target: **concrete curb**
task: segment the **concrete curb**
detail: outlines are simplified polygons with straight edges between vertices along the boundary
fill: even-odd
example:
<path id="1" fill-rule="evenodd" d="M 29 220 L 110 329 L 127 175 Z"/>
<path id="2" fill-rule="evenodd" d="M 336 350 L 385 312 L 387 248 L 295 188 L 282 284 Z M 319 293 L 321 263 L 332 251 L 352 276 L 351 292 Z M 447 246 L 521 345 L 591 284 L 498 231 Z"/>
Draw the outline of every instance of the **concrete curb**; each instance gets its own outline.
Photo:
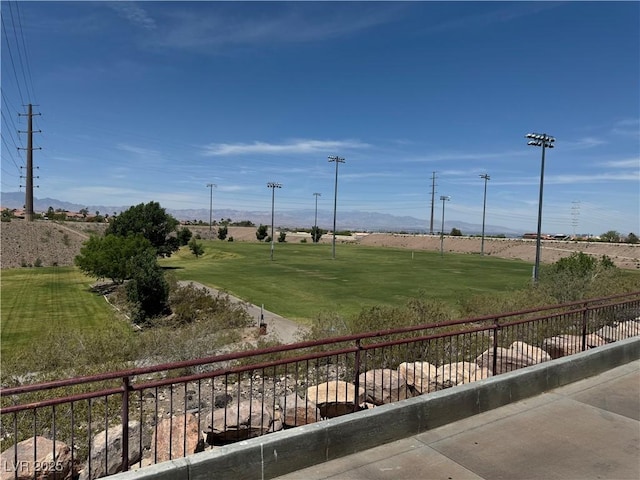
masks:
<path id="1" fill-rule="evenodd" d="M 216 478 L 272 478 L 410 436 L 521 400 L 570 383 L 602 373 L 640 358 L 640 336 L 628 339 L 548 362 L 539 364 L 502 375 L 332 419 L 248 440 L 176 460 L 112 476 L 114 480 L 171 479 L 210 479 L 214 473 Z"/>

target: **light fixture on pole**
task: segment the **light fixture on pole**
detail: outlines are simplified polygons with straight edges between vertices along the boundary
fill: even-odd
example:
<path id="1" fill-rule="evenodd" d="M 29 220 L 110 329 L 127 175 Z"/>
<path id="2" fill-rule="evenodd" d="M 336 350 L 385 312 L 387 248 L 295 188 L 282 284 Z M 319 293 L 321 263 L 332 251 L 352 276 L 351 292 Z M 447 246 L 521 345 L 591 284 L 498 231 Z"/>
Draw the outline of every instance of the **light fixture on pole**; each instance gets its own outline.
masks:
<path id="1" fill-rule="evenodd" d="M 483 209 L 482 226 L 481 249 L 481 256 L 485 255 L 484 254 L 485 227 L 486 200 L 487 190 L 487 182 L 491 179 L 489 175 L 485 173 L 478 176 L 484 179 L 484 192 Z"/>
<path id="2" fill-rule="evenodd" d="M 315 197 L 315 211 L 314 228 L 313 239 L 312 237 L 313 243 L 317 243 L 316 239 L 318 234 L 317 231 L 318 227 L 317 226 L 317 213 L 318 201 L 318 197 L 321 196 L 321 193 L 312 193 Z"/>
<path id="3" fill-rule="evenodd" d="M 274 211 L 275 189 L 283 187 L 281 184 L 273 182 L 267 182 L 267 186 L 272 189 L 272 201 L 271 224 L 271 243 L 270 258 L 273 262 L 274 246 Z"/>
<path id="4" fill-rule="evenodd" d="M 338 163 L 344 163 L 346 159 L 336 156 L 328 156 L 328 162 L 335 162 L 336 166 L 335 175 L 335 181 L 334 204 L 333 229 L 332 252 L 332 258 L 335 259 L 335 254 L 336 232 L 336 222 L 337 200 L 337 193 L 338 171 Z"/>
<path id="5" fill-rule="evenodd" d="M 537 228 L 536 245 L 536 253 L 534 271 L 534 282 L 537 283 L 539 279 L 539 271 L 541 251 L 541 236 L 542 214 L 543 191 L 545 158 L 545 148 L 554 148 L 555 138 L 547 135 L 546 133 L 541 134 L 533 133 L 528 133 L 525 138 L 530 139 L 527 144 L 531 146 L 537 146 L 542 147 L 542 154 L 539 195 Z"/>
<path id="6" fill-rule="evenodd" d="M 210 188 L 210 206 L 209 225 L 209 229 L 211 232 L 212 228 L 212 191 L 214 187 L 217 187 L 217 185 L 212 183 L 208 183 L 206 187 Z"/>
<path id="7" fill-rule="evenodd" d="M 441 235 L 441 240 L 440 244 L 441 256 L 443 256 L 444 250 L 443 251 L 444 234 L 444 230 L 445 208 L 445 202 L 450 200 L 450 196 L 447 196 L 443 195 L 439 197 L 442 202 L 443 202 L 442 213 Z"/>

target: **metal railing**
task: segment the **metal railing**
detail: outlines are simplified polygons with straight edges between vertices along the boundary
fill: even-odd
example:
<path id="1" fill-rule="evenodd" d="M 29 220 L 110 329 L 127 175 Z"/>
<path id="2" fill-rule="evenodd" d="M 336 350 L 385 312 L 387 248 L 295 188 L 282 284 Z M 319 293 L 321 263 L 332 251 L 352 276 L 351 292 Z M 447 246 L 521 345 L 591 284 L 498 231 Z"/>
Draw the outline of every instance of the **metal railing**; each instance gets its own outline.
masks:
<path id="1" fill-rule="evenodd" d="M 220 445 L 335 416 L 480 379 L 639 334 L 640 292 L 633 293 L 508 313 L 324 339 L 94 375 L 0 389 L 1 405 L 2 475 L 13 471 L 17 479 L 24 469 L 42 472 L 52 469 L 71 476 L 84 469 L 85 478 L 94 478 L 179 457 Z"/>

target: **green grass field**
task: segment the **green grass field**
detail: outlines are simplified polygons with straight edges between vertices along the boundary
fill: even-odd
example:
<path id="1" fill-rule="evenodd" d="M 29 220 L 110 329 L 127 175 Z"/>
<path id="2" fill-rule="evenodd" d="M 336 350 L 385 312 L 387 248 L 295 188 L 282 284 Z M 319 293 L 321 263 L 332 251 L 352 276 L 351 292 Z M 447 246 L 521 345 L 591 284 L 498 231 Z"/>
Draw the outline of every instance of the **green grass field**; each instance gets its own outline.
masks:
<path id="1" fill-rule="evenodd" d="M 74 267 L 49 267 L 45 268 L 26 268 L 3 270 L 0 279 L 1 302 L 0 317 L 0 335 L 2 355 L 11 355 L 12 349 L 25 347 L 38 348 L 38 338 L 42 335 L 46 335 L 53 329 L 71 330 L 85 328 L 100 328 L 107 327 L 113 318 L 113 312 L 102 296 L 92 293 L 89 289 L 89 284 L 95 282 Z"/>
<path id="2" fill-rule="evenodd" d="M 336 258 L 332 260 L 331 245 L 282 243 L 275 245 L 274 260 L 270 261 L 270 244 L 235 242 L 203 241 L 206 254 L 198 259 L 186 248 L 159 263 L 182 280 L 193 280 L 220 289 L 286 317 L 307 323 L 321 312 L 335 312 L 343 316 L 356 314 L 364 307 L 379 305 L 399 306 L 422 291 L 428 296 L 453 303 L 463 295 L 519 288 L 529 282 L 531 266 L 525 262 L 450 253 L 442 257 L 436 252 L 414 252 L 404 249 L 377 248 L 338 244 Z M 89 286 L 94 280 L 73 267 L 3 269 L 0 282 L 1 294 L 0 334 L 2 355 L 10 356 L 13 349 L 38 348 L 39 338 L 51 331 L 62 330 L 113 328 L 114 312 L 101 296 L 90 291 Z"/>
<path id="3" fill-rule="evenodd" d="M 438 252 L 342 245 L 336 245 L 336 258 L 332 259 L 331 244 L 275 243 L 274 260 L 270 260 L 270 244 L 234 242 L 202 241 L 205 251 L 204 256 L 197 258 L 185 247 L 171 257 L 160 262 L 165 267 L 169 267 L 179 280 L 192 280 L 225 290 L 243 299 L 286 317 L 304 322 L 316 317 L 319 312 L 336 312 L 342 315 L 357 314 L 362 308 L 377 305 L 403 306 L 409 298 L 418 296 L 422 290 L 429 296 L 453 303 L 463 295 L 521 288 L 530 281 L 531 265 L 525 262 L 473 255 L 447 253 L 442 258 Z"/>

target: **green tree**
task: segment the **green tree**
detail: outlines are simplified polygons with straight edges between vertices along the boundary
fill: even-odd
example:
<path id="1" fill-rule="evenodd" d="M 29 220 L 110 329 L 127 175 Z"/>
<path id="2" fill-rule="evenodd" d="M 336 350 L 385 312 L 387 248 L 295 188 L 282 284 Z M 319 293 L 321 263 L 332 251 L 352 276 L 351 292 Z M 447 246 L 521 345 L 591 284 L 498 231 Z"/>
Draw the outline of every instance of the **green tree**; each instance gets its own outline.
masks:
<path id="1" fill-rule="evenodd" d="M 617 272 L 617 269 L 610 258 L 604 255 L 600 258 L 580 252 L 573 252 L 570 256 L 562 258 L 553 264 L 541 270 L 540 287 L 560 303 L 579 300 L 588 297 L 596 281 L 604 280 Z"/>
<path id="2" fill-rule="evenodd" d="M 135 323 L 142 323 L 149 319 L 165 312 L 167 308 L 169 293 L 169 285 L 164 276 L 163 270 L 157 263 L 157 259 L 153 249 L 148 249 L 140 254 L 132 258 L 130 262 L 131 268 L 133 274 L 131 280 L 126 284 L 125 288 L 128 300 L 134 305 L 133 314 L 133 319 Z"/>
<path id="3" fill-rule="evenodd" d="M 640 242 L 639 238 L 632 232 L 627 235 L 627 243 L 632 244 L 636 244 Z"/>
<path id="4" fill-rule="evenodd" d="M 462 233 L 460 229 L 454 227 L 454 229 L 453 227 L 450 233 L 450 236 L 462 236 Z"/>
<path id="5" fill-rule="evenodd" d="M 186 227 L 183 227 L 178 230 L 177 235 L 178 241 L 180 246 L 184 246 L 188 244 L 191 239 L 193 234 L 191 230 Z"/>
<path id="6" fill-rule="evenodd" d="M 314 243 L 318 243 L 321 238 L 326 232 L 326 231 L 316 226 L 315 226 L 311 228 L 311 235 L 313 242 Z"/>
<path id="7" fill-rule="evenodd" d="M 617 243 L 621 241 L 621 237 L 620 233 L 614 230 L 611 230 L 604 233 L 600 236 L 601 241 L 613 243 Z"/>
<path id="8" fill-rule="evenodd" d="M 118 215 L 108 227 L 105 233 L 120 236 L 134 235 L 138 234 L 147 239 L 156 250 L 156 254 L 161 257 L 168 257 L 179 248 L 179 240 L 175 235 L 177 227 L 179 223 L 174 217 L 166 213 L 165 209 L 161 207 L 159 203 L 155 202 L 150 202 L 146 204 L 140 204 L 132 207 Z"/>
<path id="9" fill-rule="evenodd" d="M 263 241 L 268 235 L 268 227 L 265 225 L 260 224 L 260 225 L 257 229 L 256 233 L 256 237 L 259 241 Z"/>
<path id="10" fill-rule="evenodd" d="M 280 231 L 279 236 L 277 241 L 280 243 L 282 243 L 286 242 L 286 232 L 282 231 Z"/>
<path id="11" fill-rule="evenodd" d="M 195 238 L 193 238 L 188 244 L 188 246 L 192 253 L 197 257 L 198 257 L 204 254 L 204 249 L 201 243 L 197 242 Z"/>
<path id="12" fill-rule="evenodd" d="M 132 278 L 133 272 L 133 266 L 131 259 L 148 251 L 154 251 L 149 241 L 140 236 L 121 237 L 111 234 L 102 237 L 91 236 L 81 249 L 79 255 L 75 257 L 74 261 L 81 271 L 88 275 L 101 279 L 107 278 L 118 284 L 122 283 L 126 280 Z"/>
<path id="13" fill-rule="evenodd" d="M 225 225 L 218 228 L 217 236 L 218 238 L 219 239 L 223 241 L 227 238 L 228 231 L 228 227 Z"/>

